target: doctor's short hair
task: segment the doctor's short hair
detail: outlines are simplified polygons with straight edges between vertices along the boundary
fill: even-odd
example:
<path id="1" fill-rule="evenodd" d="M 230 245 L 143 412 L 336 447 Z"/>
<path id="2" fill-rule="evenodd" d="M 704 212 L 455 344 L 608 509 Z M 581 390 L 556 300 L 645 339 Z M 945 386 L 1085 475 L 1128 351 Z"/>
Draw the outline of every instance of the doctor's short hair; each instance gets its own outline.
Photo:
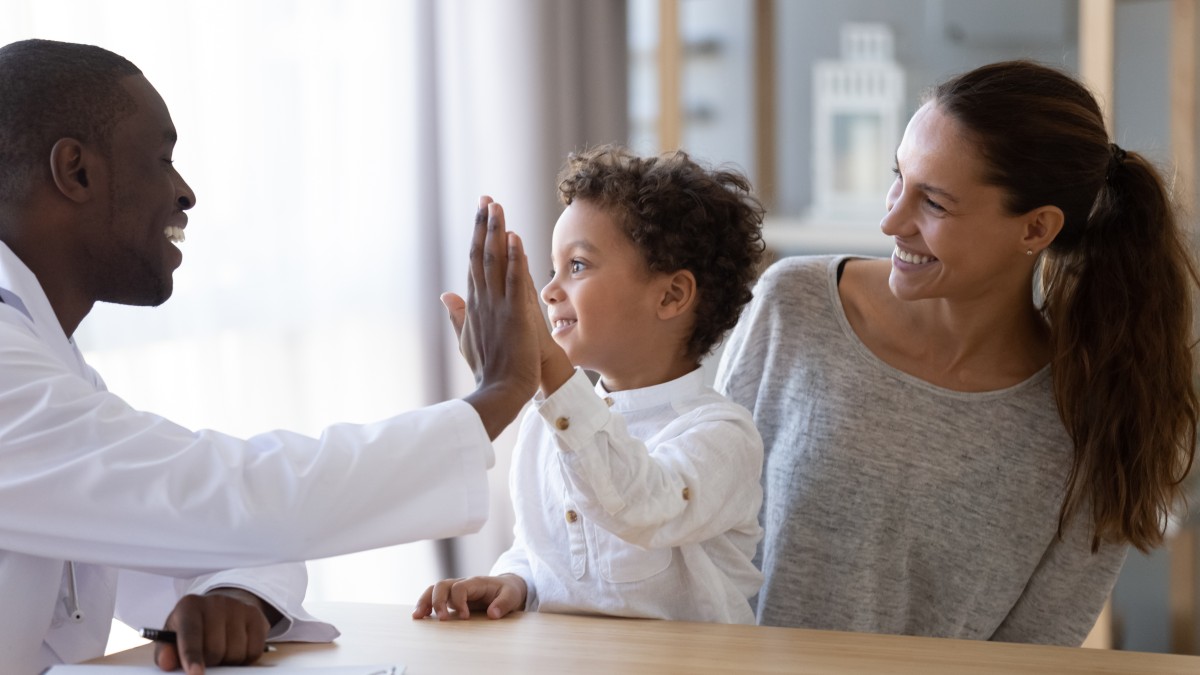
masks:
<path id="1" fill-rule="evenodd" d="M 688 356 L 698 360 L 710 352 L 736 323 L 743 307 L 752 297 L 751 288 L 758 274 L 765 247 L 761 232 L 764 209 L 753 193 L 748 178 L 729 168 L 708 168 L 696 162 L 683 150 L 643 158 L 618 145 L 603 145 L 578 153 L 571 153 L 558 177 L 559 198 L 566 206 L 579 199 L 609 212 L 641 252 L 651 271 L 670 273 L 687 269 L 695 276 L 698 294 L 694 326 L 686 347 Z"/>
<path id="2" fill-rule="evenodd" d="M 95 146 L 106 156 L 110 153 L 112 133 L 117 123 L 135 110 L 135 101 L 120 84 L 121 78 L 142 73 L 135 65 L 117 54 L 95 46 L 37 39 L 11 43 L 0 48 L 0 203 L 19 201 L 27 198 L 37 171 L 47 171 L 50 150 L 59 139 L 70 137 Z"/>

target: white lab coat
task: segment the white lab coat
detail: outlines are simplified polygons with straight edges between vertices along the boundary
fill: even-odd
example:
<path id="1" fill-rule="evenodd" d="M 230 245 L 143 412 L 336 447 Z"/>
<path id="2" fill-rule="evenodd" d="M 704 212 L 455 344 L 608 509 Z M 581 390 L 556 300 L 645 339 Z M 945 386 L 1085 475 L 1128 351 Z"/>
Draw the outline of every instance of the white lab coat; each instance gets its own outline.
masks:
<path id="1" fill-rule="evenodd" d="M 301 560 L 477 531 L 487 516 L 486 472 L 495 457 L 479 416 L 463 401 L 450 401 L 369 425 L 334 425 L 316 439 L 280 430 L 242 440 L 210 430 L 191 431 L 150 413 L 137 411 L 109 391 L 62 330 L 35 275 L 0 241 L 0 498 L 0 662 L 4 673 L 32 674 L 55 662 L 75 662 L 102 655 L 114 614 L 133 625 L 161 625 L 179 595 L 223 585 L 252 589 L 287 615 L 271 638 L 324 641 L 337 636 L 336 629 L 305 614 L 300 606 L 307 578 Z M 74 594 L 83 620 L 71 620 Z M 76 595 L 68 582 L 74 570 Z"/>

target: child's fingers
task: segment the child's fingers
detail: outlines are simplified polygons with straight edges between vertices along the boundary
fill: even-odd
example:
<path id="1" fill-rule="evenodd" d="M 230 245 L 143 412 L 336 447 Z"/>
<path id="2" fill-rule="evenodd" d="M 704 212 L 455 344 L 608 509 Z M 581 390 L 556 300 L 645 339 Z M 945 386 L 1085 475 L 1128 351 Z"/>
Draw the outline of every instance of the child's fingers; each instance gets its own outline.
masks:
<path id="1" fill-rule="evenodd" d="M 414 619 L 422 619 L 428 616 L 432 613 L 432 600 L 433 586 L 429 586 L 421 595 L 415 607 L 412 617 Z"/>
<path id="2" fill-rule="evenodd" d="M 450 618 L 450 613 L 447 605 L 453 585 L 460 580 L 456 579 L 449 579 L 437 582 L 433 587 L 432 598 L 432 607 L 434 612 L 439 620 L 446 620 Z"/>
<path id="3" fill-rule="evenodd" d="M 504 585 L 493 601 L 489 606 L 487 610 L 487 616 L 492 619 L 499 619 L 516 610 L 520 601 L 516 589 L 508 585 Z"/>
<path id="4" fill-rule="evenodd" d="M 461 619 L 468 619 L 470 615 L 470 602 L 482 599 L 486 602 L 486 582 L 479 577 L 473 577 L 466 579 L 458 580 L 453 586 L 450 592 L 451 603 Z"/>

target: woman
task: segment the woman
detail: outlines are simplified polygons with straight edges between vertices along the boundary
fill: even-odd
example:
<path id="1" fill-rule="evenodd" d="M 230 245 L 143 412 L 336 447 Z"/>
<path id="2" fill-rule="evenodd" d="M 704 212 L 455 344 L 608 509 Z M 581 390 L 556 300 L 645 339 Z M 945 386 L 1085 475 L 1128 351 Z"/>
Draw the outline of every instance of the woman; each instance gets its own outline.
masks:
<path id="1" fill-rule="evenodd" d="M 904 131 L 881 229 L 896 241 L 890 261 L 836 257 L 783 259 L 766 273 L 725 351 L 717 387 L 753 411 L 765 443 L 762 567 L 766 578 L 756 606 L 761 624 L 1078 645 L 1092 626 L 1116 578 L 1129 544 L 1145 551 L 1161 543 L 1164 523 L 1192 461 L 1198 405 L 1193 385 L 1191 293 L 1197 278 L 1159 175 L 1143 157 L 1110 144 L 1095 99 L 1071 77 L 1029 61 L 987 65 L 936 87 Z"/>

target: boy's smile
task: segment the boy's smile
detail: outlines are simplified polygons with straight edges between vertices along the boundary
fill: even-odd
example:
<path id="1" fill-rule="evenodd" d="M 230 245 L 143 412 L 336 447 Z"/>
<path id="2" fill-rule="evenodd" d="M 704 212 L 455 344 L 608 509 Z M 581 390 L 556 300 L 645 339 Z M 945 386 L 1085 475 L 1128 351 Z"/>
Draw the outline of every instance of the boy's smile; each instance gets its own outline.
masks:
<path id="1" fill-rule="evenodd" d="M 663 293 L 660 287 L 666 275 L 651 272 L 638 248 L 608 212 L 587 200 L 577 200 L 565 209 L 555 226 L 552 243 L 552 279 L 540 292 L 547 306 L 554 339 L 562 347 L 573 364 L 600 373 L 607 385 L 628 388 L 641 385 L 644 374 L 658 370 L 652 364 L 672 361 L 680 348 L 658 317 L 658 309 Z"/>

